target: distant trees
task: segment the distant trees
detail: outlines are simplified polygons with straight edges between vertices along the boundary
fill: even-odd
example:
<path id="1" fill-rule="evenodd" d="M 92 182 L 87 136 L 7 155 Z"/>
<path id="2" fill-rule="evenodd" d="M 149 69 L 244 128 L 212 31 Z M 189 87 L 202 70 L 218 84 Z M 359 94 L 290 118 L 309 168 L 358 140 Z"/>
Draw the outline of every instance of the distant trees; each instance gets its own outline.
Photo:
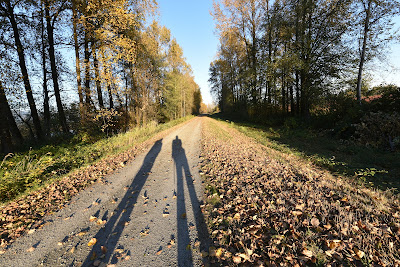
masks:
<path id="1" fill-rule="evenodd" d="M 218 100 L 220 108 L 223 112 L 235 112 L 251 118 L 255 118 L 275 113 L 309 116 L 310 111 L 321 98 L 338 90 L 338 85 L 346 82 L 351 73 L 359 70 L 357 87 L 354 91 L 360 92 L 363 65 L 366 59 L 365 52 L 371 59 L 373 48 L 378 42 L 372 43 L 372 36 L 381 36 L 380 41 L 387 40 L 391 29 L 390 22 L 394 15 L 399 14 L 399 1 L 351 0 L 336 0 L 332 1 L 322 0 L 300 0 L 250 1 L 222 0 L 214 3 L 213 15 L 220 38 L 220 45 L 217 58 L 210 66 L 210 80 L 212 91 Z M 355 62 L 359 62 L 357 68 Z"/>
<path id="2" fill-rule="evenodd" d="M 360 19 L 357 23 L 356 27 L 359 31 L 361 35 L 359 49 L 359 62 L 356 93 L 357 91 L 357 100 L 361 105 L 361 98 L 362 76 L 365 61 L 372 58 L 374 53 L 376 53 L 376 48 L 381 48 L 383 44 L 393 38 L 390 31 L 393 26 L 392 18 L 400 13 L 400 2 L 393 0 L 383 0 L 379 1 L 371 0 L 359 0 L 355 2 L 358 4 L 357 15 Z"/>
<path id="3" fill-rule="evenodd" d="M 117 121 L 114 130 L 128 129 L 129 126 L 142 125 L 152 120 L 164 121 L 199 112 L 200 106 L 199 86 L 195 83 L 190 69 L 176 40 L 171 38 L 169 30 L 156 22 L 146 21 L 156 12 L 157 4 L 154 0 L 131 1 L 127 0 L 51 0 L 31 1 L 0 0 L 0 30 L 3 37 L 0 41 L 0 63 L 7 68 L 0 76 L 1 142 L 2 151 L 10 151 L 26 137 L 20 119 L 30 130 L 32 121 L 36 140 L 42 140 L 55 134 L 74 132 L 96 128 L 101 129 L 106 117 L 113 121 Z M 74 70 L 70 70 L 67 62 L 67 51 L 73 52 L 75 61 Z M 19 94 L 21 87 L 25 92 L 25 98 Z M 13 117 L 18 114 L 19 121 Z M 100 113 L 104 118 L 99 120 Z"/>

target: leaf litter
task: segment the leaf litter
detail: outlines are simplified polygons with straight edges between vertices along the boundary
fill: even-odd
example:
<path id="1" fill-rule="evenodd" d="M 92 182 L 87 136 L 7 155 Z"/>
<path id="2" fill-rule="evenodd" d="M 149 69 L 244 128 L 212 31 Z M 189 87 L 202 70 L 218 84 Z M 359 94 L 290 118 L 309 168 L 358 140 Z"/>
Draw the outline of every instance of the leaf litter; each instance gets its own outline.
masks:
<path id="1" fill-rule="evenodd" d="M 400 205 L 398 197 L 357 184 L 344 177 L 335 177 L 330 174 L 293 155 L 283 153 L 261 145 L 223 123 L 206 117 L 203 129 L 201 174 L 206 181 L 206 203 L 201 208 L 207 219 L 214 245 L 208 252 L 212 264 L 230 266 L 239 264 L 263 266 L 267 265 L 300 266 L 314 264 L 328 266 L 352 265 L 357 266 L 368 264 L 383 266 L 400 266 Z"/>

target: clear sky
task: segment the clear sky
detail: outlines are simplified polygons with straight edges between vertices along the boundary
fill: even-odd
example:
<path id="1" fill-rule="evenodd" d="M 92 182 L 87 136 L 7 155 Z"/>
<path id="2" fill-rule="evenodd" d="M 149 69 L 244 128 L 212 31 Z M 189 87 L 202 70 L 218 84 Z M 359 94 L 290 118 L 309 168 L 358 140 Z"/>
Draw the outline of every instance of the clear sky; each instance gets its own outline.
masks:
<path id="1" fill-rule="evenodd" d="M 392 41 L 389 46 L 386 54 L 386 58 L 370 66 L 369 71 L 373 73 L 374 79 L 372 86 L 380 83 L 395 84 L 400 87 L 400 39 L 397 41 Z M 394 24 L 394 29 L 400 29 L 400 16 L 397 16 L 394 20 L 395 26 Z"/>
<path id="2" fill-rule="evenodd" d="M 214 30 L 215 25 L 210 12 L 212 8 L 212 0 L 158 0 L 159 6 L 161 24 L 170 29 L 172 36 L 176 38 L 178 43 L 182 48 L 187 61 L 192 67 L 196 83 L 200 86 L 202 94 L 203 100 L 207 104 L 212 102 L 212 98 L 209 91 L 208 76 L 208 71 L 210 63 L 214 60 L 219 42 Z M 371 85 L 377 85 L 381 83 L 393 83 L 400 86 L 400 43 L 396 44 L 392 43 L 386 60 L 382 62 L 370 65 L 368 69 L 371 73 L 374 79 Z M 396 27 L 400 28 L 400 18 L 396 18 Z"/>
<path id="3" fill-rule="evenodd" d="M 219 43 L 218 38 L 214 33 L 214 22 L 209 12 L 212 7 L 212 0 L 158 0 L 161 24 L 170 29 L 172 36 L 176 38 L 178 43 L 183 49 L 184 55 L 192 68 L 196 83 L 200 86 L 203 100 L 207 105 L 213 101 L 209 91 L 208 76 L 209 65 L 214 59 L 217 49 Z"/>

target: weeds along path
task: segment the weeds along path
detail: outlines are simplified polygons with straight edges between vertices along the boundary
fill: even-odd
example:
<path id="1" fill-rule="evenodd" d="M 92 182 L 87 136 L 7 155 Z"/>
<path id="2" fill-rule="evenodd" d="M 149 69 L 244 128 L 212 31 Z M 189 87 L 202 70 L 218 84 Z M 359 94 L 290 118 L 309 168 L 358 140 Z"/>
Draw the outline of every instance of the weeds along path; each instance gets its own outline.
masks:
<path id="1" fill-rule="evenodd" d="M 359 266 L 366 265 L 389 266 L 400 266 L 400 214 L 398 198 L 391 197 L 383 192 L 375 191 L 351 183 L 344 178 L 338 178 L 293 155 L 286 154 L 258 144 L 252 139 L 232 128 L 226 123 L 207 118 L 203 125 L 202 156 L 202 173 L 207 181 L 206 189 L 207 201 L 204 207 L 214 244 L 210 251 L 212 265 L 235 265 L 239 264 L 260 266 L 271 265 L 294 266 L 314 265 L 325 266 Z"/>
<path id="2" fill-rule="evenodd" d="M 120 266 L 198 266 L 204 263 L 199 251 L 208 250 L 208 231 L 200 209 L 203 192 L 198 169 L 200 150 L 202 117 L 198 117 L 160 137 L 147 150 L 114 174 L 106 177 L 104 183 L 97 183 L 76 195 L 69 204 L 59 211 L 44 218 L 44 225 L 40 228 L 30 232 L 15 241 L 0 256 L 0 266 L 111 266 L 115 265 Z"/>

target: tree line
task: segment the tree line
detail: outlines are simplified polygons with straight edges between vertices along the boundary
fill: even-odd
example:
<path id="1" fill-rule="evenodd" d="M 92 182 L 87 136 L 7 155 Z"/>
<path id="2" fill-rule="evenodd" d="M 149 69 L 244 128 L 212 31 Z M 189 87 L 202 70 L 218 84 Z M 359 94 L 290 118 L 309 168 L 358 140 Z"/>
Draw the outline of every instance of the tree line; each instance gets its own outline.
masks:
<path id="1" fill-rule="evenodd" d="M 199 86 L 195 83 L 191 68 L 184 58 L 182 49 L 166 27 L 160 25 L 157 21 L 157 2 L 153 0 L 44 0 L 37 1 L 24 0 L 0 0 L 0 58 L 2 69 L 0 76 L 0 128 L 1 148 L 2 152 L 9 152 L 26 139 L 42 141 L 55 135 L 76 133 L 80 131 L 95 128 L 110 132 L 126 130 L 131 126 L 139 126 L 155 120 L 161 122 L 198 112 L 202 101 Z M 74 60 L 75 66 L 69 67 Z"/>
<path id="2" fill-rule="evenodd" d="M 212 62 L 209 69 L 212 91 L 218 101 L 221 112 L 241 114 L 249 118 L 254 118 L 273 114 L 310 116 L 310 111 L 320 106 L 327 97 L 346 89 L 352 93 L 357 102 L 361 103 L 365 64 L 379 55 L 387 43 L 395 38 L 393 23 L 393 18 L 400 13 L 400 2 L 396 0 L 252 0 L 245 1 L 234 0 L 214 1 L 212 13 L 220 40 L 220 44 L 216 60 Z"/>

